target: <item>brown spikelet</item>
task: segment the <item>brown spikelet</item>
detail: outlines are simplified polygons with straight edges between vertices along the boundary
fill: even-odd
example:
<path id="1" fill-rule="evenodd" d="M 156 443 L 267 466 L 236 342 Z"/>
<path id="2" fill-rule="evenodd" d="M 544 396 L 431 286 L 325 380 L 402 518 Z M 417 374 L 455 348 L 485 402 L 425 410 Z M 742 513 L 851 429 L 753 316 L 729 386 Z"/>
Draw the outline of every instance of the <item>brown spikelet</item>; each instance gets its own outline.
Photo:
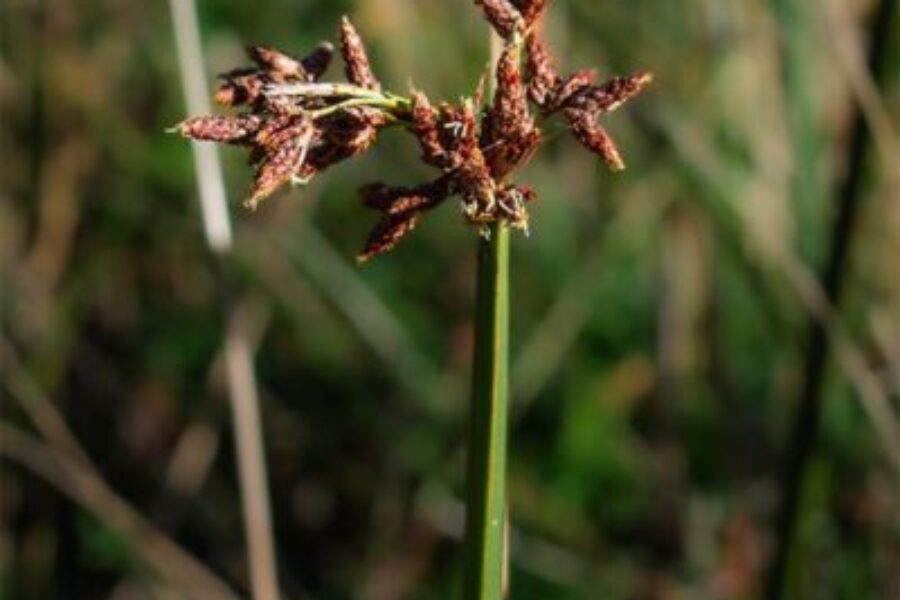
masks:
<path id="1" fill-rule="evenodd" d="M 380 182 L 367 184 L 360 188 L 359 195 L 364 206 L 389 214 L 397 214 L 411 210 L 420 211 L 428 210 L 437 206 L 452 194 L 453 190 L 452 183 L 453 177 L 445 175 L 433 181 L 412 187 L 390 186 Z"/>
<path id="2" fill-rule="evenodd" d="M 292 125 L 297 126 L 298 120 L 286 115 L 280 115 L 267 119 L 258 130 L 255 135 L 253 141 L 254 146 L 258 147 L 268 154 L 273 152 L 287 139 L 293 134 L 290 128 Z"/>
<path id="3" fill-rule="evenodd" d="M 322 42 L 300 61 L 310 81 L 317 81 L 325 72 L 330 64 L 334 51 L 334 46 L 328 42 Z"/>
<path id="4" fill-rule="evenodd" d="M 507 39 L 523 24 L 522 16 L 517 8 L 508 0 L 475 0 L 475 4 L 481 7 L 487 20 L 495 30 L 502 38 Z"/>
<path id="5" fill-rule="evenodd" d="M 305 160 L 314 132 L 312 124 L 307 122 L 293 124 L 278 134 L 285 136 L 280 145 L 268 154 L 258 167 L 250 196 L 245 204 L 251 209 L 255 209 L 259 202 L 270 195 L 290 179 Z"/>
<path id="6" fill-rule="evenodd" d="M 524 20 L 529 25 L 536 21 L 546 6 L 547 0 L 513 0 L 515 5 L 521 13 Z"/>
<path id="7" fill-rule="evenodd" d="M 575 105 L 588 106 L 590 110 L 602 113 L 610 113 L 638 94 L 648 85 L 652 82 L 652 75 L 648 73 L 639 73 L 631 76 L 613 78 L 599 86 L 594 86 L 575 97 L 570 101 Z"/>
<path id="8" fill-rule="evenodd" d="M 536 32 L 532 32 L 526 39 L 526 76 L 529 97 L 536 104 L 543 107 L 553 91 L 557 86 L 560 78 L 553 64 L 549 53 Z"/>
<path id="9" fill-rule="evenodd" d="M 520 68 L 519 59 L 520 53 L 514 45 L 509 45 L 499 59 L 496 70 L 497 84 L 493 104 L 485 118 L 482 136 L 482 147 L 493 177 L 499 181 L 533 154 L 540 142 L 540 134 L 528 109 L 527 92 Z"/>
<path id="10" fill-rule="evenodd" d="M 250 196 L 245 203 L 248 208 L 255 209 L 261 201 L 272 194 L 281 186 L 288 181 L 296 166 L 299 161 L 300 151 L 299 144 L 291 141 L 282 146 L 279 150 L 261 163 L 257 170 Z"/>
<path id="11" fill-rule="evenodd" d="M 300 61 L 280 51 L 264 46 L 248 46 L 247 51 L 248 56 L 258 65 L 262 68 L 273 81 L 283 81 L 292 79 L 307 80 L 308 74 Z"/>
<path id="12" fill-rule="evenodd" d="M 442 149 L 445 155 L 442 168 L 447 169 L 457 168 L 464 160 L 460 150 L 464 146 L 477 146 L 476 124 L 474 115 L 471 111 L 467 112 L 461 107 L 442 102 L 439 106 L 437 112 L 437 131 Z"/>
<path id="13" fill-rule="evenodd" d="M 362 204 L 367 207 L 384 212 L 388 212 L 398 195 L 395 188 L 381 182 L 376 182 L 363 185 L 358 191 Z"/>
<path id="14" fill-rule="evenodd" d="M 579 70 L 558 83 L 557 87 L 553 92 L 548 106 L 548 110 L 556 110 L 566 105 L 572 98 L 588 89 L 594 81 L 596 75 L 593 70 Z"/>
<path id="15" fill-rule="evenodd" d="M 302 116 L 277 115 L 265 121 L 253 137 L 248 143 L 252 148 L 248 163 L 252 165 L 259 164 L 268 157 L 274 154 L 289 140 L 303 138 L 309 135 L 309 146 L 315 144 L 321 136 L 322 132 L 314 127 L 311 132 L 307 132 L 308 124 L 306 118 Z"/>
<path id="16" fill-rule="evenodd" d="M 326 141 L 337 148 L 337 153 L 344 158 L 355 156 L 369 149 L 376 139 L 378 132 L 386 123 L 384 115 L 376 110 L 362 107 L 351 109 L 328 117 L 320 122 Z"/>
<path id="17" fill-rule="evenodd" d="M 240 69 L 221 75 L 223 82 L 217 90 L 214 97 L 216 102 L 223 106 L 236 106 L 253 103 L 259 98 L 266 81 L 260 72 L 254 69 Z"/>
<path id="18" fill-rule="evenodd" d="M 380 89 L 380 84 L 373 74 L 365 47 L 359 35 L 349 19 L 345 15 L 342 19 L 340 30 L 341 49 L 345 65 L 346 78 L 352 83 L 366 89 Z"/>
<path id="19" fill-rule="evenodd" d="M 398 243 L 401 238 L 414 229 L 419 216 L 418 212 L 412 211 L 398 214 L 387 214 L 378 222 L 368 238 L 363 249 L 357 256 L 358 262 L 366 262 L 375 256 L 389 251 Z"/>
<path id="20" fill-rule="evenodd" d="M 535 154 L 541 142 L 542 137 L 540 130 L 536 127 L 531 127 L 527 132 L 502 144 L 497 145 L 496 149 L 485 149 L 485 154 L 488 158 L 491 174 L 495 179 L 500 180 L 504 178 L 513 171 L 528 162 Z"/>
<path id="21" fill-rule="evenodd" d="M 431 182 L 411 187 L 394 187 L 379 183 L 365 185 L 359 190 L 363 205 L 383 212 L 383 216 L 371 233 L 363 250 L 358 256 L 358 261 L 363 262 L 376 255 L 386 252 L 394 247 L 399 240 L 413 229 L 421 212 L 433 209 L 445 200 L 453 191 L 452 177 L 445 175 Z"/>
<path id="22" fill-rule="evenodd" d="M 524 84 L 519 64 L 519 52 L 514 46 L 510 45 L 502 53 L 496 66 L 496 88 L 493 104 L 487 115 L 484 137 L 487 144 L 512 136 L 521 135 L 525 128 L 530 128 L 530 118 L 527 102 L 527 91 Z"/>
<path id="23" fill-rule="evenodd" d="M 317 122 L 317 127 L 321 129 L 321 142 L 310 150 L 309 156 L 294 174 L 304 181 L 337 163 L 365 152 L 375 142 L 379 128 L 385 124 L 379 113 L 361 108 L 333 115 Z"/>
<path id="24" fill-rule="evenodd" d="M 434 112 L 426 95 L 419 91 L 413 91 L 411 99 L 411 123 L 410 128 L 418 140 L 422 153 L 423 160 L 430 165 L 442 168 L 446 166 L 447 157 L 441 144 L 437 121 Z"/>
<path id="25" fill-rule="evenodd" d="M 603 128 L 596 122 L 593 114 L 582 109 L 569 108 L 564 111 L 570 129 L 578 141 L 586 148 L 601 157 L 612 171 L 621 171 L 625 169 L 625 165 L 613 140 Z"/>
<path id="26" fill-rule="evenodd" d="M 460 147 L 459 152 L 461 163 L 455 172 L 456 186 L 461 194 L 464 214 L 471 223 L 480 224 L 494 220 L 495 196 L 496 183 L 491 173 L 484 155 L 478 145 L 466 143 Z"/>
<path id="27" fill-rule="evenodd" d="M 246 143 L 250 137 L 259 130 L 262 120 L 259 116 L 249 114 L 236 116 L 205 116 L 189 118 L 177 125 L 172 129 L 182 136 L 198 140 L 213 141 L 232 144 L 241 143 Z"/>

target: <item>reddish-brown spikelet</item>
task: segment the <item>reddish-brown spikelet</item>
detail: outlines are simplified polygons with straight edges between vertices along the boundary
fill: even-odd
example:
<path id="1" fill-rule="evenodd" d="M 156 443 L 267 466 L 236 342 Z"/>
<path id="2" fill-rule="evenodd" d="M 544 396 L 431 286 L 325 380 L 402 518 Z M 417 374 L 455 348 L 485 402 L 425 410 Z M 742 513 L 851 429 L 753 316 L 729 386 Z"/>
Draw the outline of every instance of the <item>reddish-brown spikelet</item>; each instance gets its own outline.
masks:
<path id="1" fill-rule="evenodd" d="M 512 34 L 522 23 L 522 16 L 517 8 L 508 0 L 475 0 L 475 4 L 481 7 L 488 21 L 498 34 L 505 39 L 508 39 Z"/>
<path id="2" fill-rule="evenodd" d="M 478 224 L 489 222 L 495 218 L 494 210 L 496 202 L 496 184 L 480 151 L 471 154 L 468 159 L 456 172 L 455 178 L 462 197 L 464 214 L 471 223 Z"/>
<path id="3" fill-rule="evenodd" d="M 219 76 L 224 80 L 217 90 L 214 97 L 217 103 L 224 106 L 237 106 L 245 104 L 251 104 L 258 99 L 266 82 L 260 71 L 253 69 L 238 69 Z"/>
<path id="4" fill-rule="evenodd" d="M 446 115 L 450 120 L 442 125 L 450 136 L 446 148 L 454 155 L 453 165 L 459 165 L 476 160 L 481 156 L 481 149 L 479 145 L 478 125 L 472 104 L 465 103 L 458 107 L 442 106 Z"/>
<path id="5" fill-rule="evenodd" d="M 359 189 L 359 195 L 364 206 L 378 210 L 387 214 L 397 214 L 413 210 L 422 211 L 434 208 L 452 194 L 451 176 L 445 175 L 433 181 L 411 187 L 405 186 L 389 186 L 381 182 L 366 184 Z"/>
<path id="6" fill-rule="evenodd" d="M 330 64 L 334 51 L 334 46 L 328 42 L 323 42 L 318 45 L 306 56 L 301 61 L 303 67 L 310 81 L 317 81 L 324 73 Z"/>
<path id="7" fill-rule="evenodd" d="M 526 76 L 529 97 L 537 105 L 543 107 L 552 92 L 557 86 L 560 78 L 554 66 L 550 55 L 536 31 L 532 31 L 526 38 Z"/>
<path id="8" fill-rule="evenodd" d="M 485 118 L 482 136 L 482 147 L 493 177 L 498 181 L 517 167 L 530 156 L 540 143 L 540 134 L 528 109 L 527 90 L 522 77 L 519 62 L 520 53 L 515 46 L 509 45 L 503 52 L 498 62 L 496 70 L 497 84 L 493 104 Z"/>
<path id="9" fill-rule="evenodd" d="M 590 110 L 602 113 L 612 112 L 626 102 L 641 92 L 652 80 L 652 75 L 648 73 L 639 73 L 631 76 L 613 78 L 599 86 L 593 86 L 572 99 L 573 105 L 584 106 Z"/>
<path id="10" fill-rule="evenodd" d="M 360 187 L 358 191 L 362 204 L 367 207 L 384 212 L 389 211 L 397 197 L 396 188 L 381 182 L 375 182 L 366 184 Z"/>
<path id="11" fill-rule="evenodd" d="M 547 0 L 513 0 L 516 7 L 517 7 L 526 23 L 530 25 L 536 21 L 547 4 Z"/>
<path id="12" fill-rule="evenodd" d="M 596 75 L 593 70 L 586 69 L 577 71 L 565 79 L 559 82 L 556 88 L 553 92 L 547 108 L 551 111 L 557 110 L 567 104 L 572 98 L 588 89 L 595 79 Z"/>
<path id="13" fill-rule="evenodd" d="M 471 111 L 465 112 L 462 107 L 443 102 L 438 107 L 437 114 L 437 131 L 444 154 L 443 169 L 450 170 L 458 167 L 464 159 L 461 153 L 461 147 L 472 145 L 477 146 L 477 128 L 474 116 Z"/>
<path id="14" fill-rule="evenodd" d="M 375 90 L 380 89 L 380 84 L 373 74 L 365 47 L 359 35 L 347 16 L 342 18 L 340 30 L 341 49 L 345 65 L 346 78 L 352 83 L 361 87 Z"/>
<path id="15" fill-rule="evenodd" d="M 393 248 L 401 238 L 414 229 L 419 216 L 417 212 L 411 211 L 398 214 L 387 214 L 378 222 L 370 234 L 362 251 L 357 256 L 358 262 L 365 262 L 377 255 L 387 252 Z"/>
<path id="16" fill-rule="evenodd" d="M 594 114 L 580 108 L 569 108 L 563 111 L 570 128 L 577 140 L 586 148 L 601 157 L 611 170 L 620 171 L 625 169 L 625 165 L 613 140 L 608 134 L 595 120 Z"/>
<path id="17" fill-rule="evenodd" d="M 375 140 L 379 130 L 386 122 L 382 114 L 369 108 L 353 108 L 343 112 L 334 114 L 316 121 L 316 140 L 321 142 L 312 147 L 306 159 L 293 174 L 301 180 L 306 180 L 336 163 L 361 153 L 368 149 Z"/>
<path id="18" fill-rule="evenodd" d="M 261 200 L 267 197 L 290 179 L 304 161 L 312 139 L 315 132 L 313 124 L 306 120 L 292 123 L 272 137 L 277 139 L 281 142 L 273 149 L 267 152 L 257 170 L 250 196 L 246 203 L 248 207 L 255 208 Z"/>
<path id="19" fill-rule="evenodd" d="M 444 168 L 448 160 L 441 144 L 436 117 L 427 96 L 419 91 L 413 91 L 411 99 L 411 123 L 410 128 L 416 137 L 421 147 L 423 160 L 430 165 L 440 168 Z"/>
<path id="20" fill-rule="evenodd" d="M 256 133 L 253 139 L 253 143 L 254 147 L 258 148 L 266 154 L 272 153 L 290 137 L 293 133 L 291 126 L 296 126 L 297 122 L 302 122 L 302 118 L 285 115 L 277 115 L 266 120 Z"/>
<path id="21" fill-rule="evenodd" d="M 307 80 L 308 74 L 300 61 L 282 52 L 265 46 L 251 46 L 247 48 L 247 55 L 274 81 L 283 81 L 292 79 Z"/>
<path id="22" fill-rule="evenodd" d="M 364 205 L 381 211 L 383 215 L 369 236 L 363 250 L 357 257 L 361 263 L 374 256 L 385 252 L 393 248 L 399 240 L 414 228 L 420 214 L 425 211 L 433 209 L 446 199 L 452 192 L 452 185 L 450 176 L 443 176 L 434 181 L 411 187 L 393 187 L 380 183 L 369 184 L 362 187 L 360 193 Z"/>
<path id="23" fill-rule="evenodd" d="M 374 142 L 379 131 L 387 122 L 383 114 L 374 109 L 362 107 L 357 107 L 330 116 L 320 121 L 328 143 L 332 144 L 343 149 L 346 157 L 355 156 L 369 149 Z"/>
<path id="24" fill-rule="evenodd" d="M 181 135 L 192 139 L 225 143 L 247 143 L 249 138 L 259 130 L 262 120 L 259 116 L 249 114 L 236 116 L 205 116 L 189 118 L 177 125 L 174 129 Z"/>
<path id="25" fill-rule="evenodd" d="M 493 104 L 486 117 L 484 136 L 487 145 L 506 138 L 521 136 L 525 129 L 530 128 L 530 116 L 527 103 L 527 92 L 523 81 L 519 63 L 519 52 L 515 47 L 510 45 L 502 52 L 496 67 L 496 87 Z"/>
<path id="26" fill-rule="evenodd" d="M 273 193 L 282 185 L 287 182 L 299 163 L 302 150 L 300 144 L 293 140 L 281 146 L 274 154 L 268 156 L 260 165 L 257 170 L 250 196 L 245 203 L 248 208 L 255 209 L 259 202 Z"/>

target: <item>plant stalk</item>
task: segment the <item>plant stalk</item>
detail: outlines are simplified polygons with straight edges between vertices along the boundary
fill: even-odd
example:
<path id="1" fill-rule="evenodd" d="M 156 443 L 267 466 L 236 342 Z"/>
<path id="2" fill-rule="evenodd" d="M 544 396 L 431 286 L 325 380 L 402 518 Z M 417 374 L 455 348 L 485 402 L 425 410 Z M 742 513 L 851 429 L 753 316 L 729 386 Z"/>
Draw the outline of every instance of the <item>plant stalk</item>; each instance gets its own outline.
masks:
<path id="1" fill-rule="evenodd" d="M 508 279 L 509 271 L 509 226 L 501 221 L 491 224 L 488 235 L 479 238 L 477 276 L 477 294 L 472 401 L 469 422 L 469 431 L 463 583 L 463 600 L 500 600 L 503 596 L 505 537 L 508 384 L 508 339 L 509 317 Z"/>

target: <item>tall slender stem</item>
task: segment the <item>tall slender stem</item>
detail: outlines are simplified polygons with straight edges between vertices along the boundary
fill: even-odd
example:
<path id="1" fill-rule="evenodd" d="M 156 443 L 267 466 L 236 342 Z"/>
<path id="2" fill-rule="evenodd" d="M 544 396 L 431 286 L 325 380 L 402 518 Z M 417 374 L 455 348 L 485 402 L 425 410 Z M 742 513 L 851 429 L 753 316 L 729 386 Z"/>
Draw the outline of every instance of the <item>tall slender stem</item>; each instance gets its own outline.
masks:
<path id="1" fill-rule="evenodd" d="M 469 422 L 469 433 L 463 598 L 467 600 L 499 600 L 503 595 L 505 536 L 508 386 L 508 338 L 509 316 L 508 280 L 509 268 L 509 228 L 504 222 L 496 222 L 489 228 L 489 236 L 480 237 L 478 255 L 476 322 L 472 401 Z"/>

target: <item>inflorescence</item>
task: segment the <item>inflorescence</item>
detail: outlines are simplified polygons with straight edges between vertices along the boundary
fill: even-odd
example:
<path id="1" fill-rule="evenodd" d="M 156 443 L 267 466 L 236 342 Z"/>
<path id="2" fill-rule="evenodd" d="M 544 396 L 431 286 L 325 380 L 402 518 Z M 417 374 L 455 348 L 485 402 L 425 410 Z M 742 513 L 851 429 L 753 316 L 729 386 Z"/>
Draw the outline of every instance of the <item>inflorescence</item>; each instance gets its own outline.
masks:
<path id="1" fill-rule="evenodd" d="M 252 208 L 287 182 L 302 184 L 334 164 L 367 151 L 383 127 L 400 124 L 418 139 L 422 160 L 442 172 L 433 182 L 401 187 L 374 182 L 360 188 L 362 203 L 382 214 L 358 258 L 363 261 L 389 250 L 414 227 L 421 214 L 458 195 L 466 220 L 484 230 L 485 225 L 502 219 L 514 228 L 528 230 L 527 204 L 536 197 L 532 189 L 509 182 L 509 175 L 533 156 L 543 140 L 532 111 L 544 118 L 560 114 L 578 141 L 616 171 L 625 167 L 614 142 L 598 122 L 599 116 L 610 112 L 640 92 L 652 79 L 649 73 L 614 78 L 596 86 L 594 71 L 582 70 L 566 77 L 559 74 L 540 36 L 538 24 L 547 0 L 474 0 L 505 44 L 495 67 L 496 84 L 492 99 L 482 107 L 482 84 L 472 96 L 456 103 L 442 102 L 434 106 L 423 92 L 414 89 L 407 97 L 385 92 L 373 72 L 361 38 L 346 17 L 341 22 L 340 43 L 347 82 L 319 82 L 330 62 L 334 46 L 324 42 L 300 60 L 274 49 L 258 46 L 247 49 L 256 66 L 225 72 L 215 98 L 222 105 L 247 107 L 246 113 L 230 116 L 201 116 L 187 119 L 174 128 L 181 136 L 250 147 L 250 163 L 256 166 L 254 183 L 246 205 Z"/>

